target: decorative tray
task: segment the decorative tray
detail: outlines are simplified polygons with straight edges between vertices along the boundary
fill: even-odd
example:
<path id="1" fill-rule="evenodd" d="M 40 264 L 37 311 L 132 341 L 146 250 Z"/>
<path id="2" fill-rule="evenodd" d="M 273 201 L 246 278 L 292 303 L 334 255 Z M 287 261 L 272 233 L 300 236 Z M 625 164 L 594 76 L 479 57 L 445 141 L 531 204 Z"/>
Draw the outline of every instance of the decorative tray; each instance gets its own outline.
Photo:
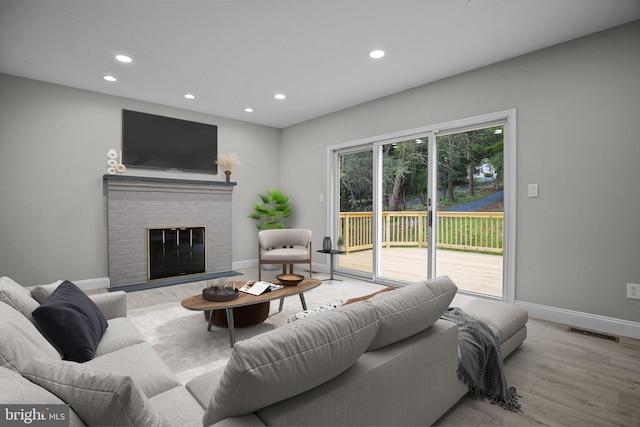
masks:
<path id="1" fill-rule="evenodd" d="M 221 302 L 230 301 L 238 298 L 239 294 L 237 289 L 231 288 L 220 288 L 217 286 L 212 286 L 214 287 L 204 288 L 202 293 L 203 299 L 210 301 L 217 302 Z"/>

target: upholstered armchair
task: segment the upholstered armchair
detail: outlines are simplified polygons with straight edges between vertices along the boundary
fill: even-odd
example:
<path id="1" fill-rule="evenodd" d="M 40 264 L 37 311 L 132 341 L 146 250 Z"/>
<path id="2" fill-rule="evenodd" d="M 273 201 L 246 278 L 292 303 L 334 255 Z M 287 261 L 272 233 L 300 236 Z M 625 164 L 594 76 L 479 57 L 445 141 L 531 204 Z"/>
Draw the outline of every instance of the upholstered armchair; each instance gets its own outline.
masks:
<path id="1" fill-rule="evenodd" d="M 262 265 L 267 264 L 282 264 L 283 274 L 287 273 L 287 265 L 289 265 L 289 273 L 293 274 L 293 264 L 309 264 L 309 277 L 311 277 L 312 250 L 311 231 L 306 229 L 269 229 L 258 232 L 258 280 L 261 280 Z"/>

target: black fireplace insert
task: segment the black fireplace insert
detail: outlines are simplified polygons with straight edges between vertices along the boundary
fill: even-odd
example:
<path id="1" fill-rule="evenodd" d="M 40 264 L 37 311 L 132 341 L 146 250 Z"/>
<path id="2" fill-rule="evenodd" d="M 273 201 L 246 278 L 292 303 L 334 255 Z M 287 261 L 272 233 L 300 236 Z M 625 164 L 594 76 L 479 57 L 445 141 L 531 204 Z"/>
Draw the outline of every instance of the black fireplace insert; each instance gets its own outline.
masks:
<path id="1" fill-rule="evenodd" d="M 205 227 L 199 227 L 148 228 L 148 254 L 149 280 L 201 273 L 206 272 L 205 251 Z"/>

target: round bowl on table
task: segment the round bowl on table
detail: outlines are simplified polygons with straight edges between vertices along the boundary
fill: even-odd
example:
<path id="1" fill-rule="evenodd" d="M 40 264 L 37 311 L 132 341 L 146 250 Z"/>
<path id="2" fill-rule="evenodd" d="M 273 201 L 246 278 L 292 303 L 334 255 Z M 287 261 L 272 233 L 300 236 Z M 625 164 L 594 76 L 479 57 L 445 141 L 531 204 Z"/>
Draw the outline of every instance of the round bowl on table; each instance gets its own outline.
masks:
<path id="1" fill-rule="evenodd" d="M 304 276 L 299 275 L 295 274 L 281 274 L 277 276 L 276 277 L 276 278 L 280 283 L 281 284 L 285 286 L 297 286 L 303 279 L 304 281 Z"/>

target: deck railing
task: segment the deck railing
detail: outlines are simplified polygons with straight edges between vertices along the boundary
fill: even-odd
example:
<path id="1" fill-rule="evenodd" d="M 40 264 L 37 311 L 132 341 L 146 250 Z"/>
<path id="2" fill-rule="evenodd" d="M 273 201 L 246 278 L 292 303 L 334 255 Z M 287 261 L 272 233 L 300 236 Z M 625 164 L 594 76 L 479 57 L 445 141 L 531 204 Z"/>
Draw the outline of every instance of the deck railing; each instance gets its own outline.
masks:
<path id="1" fill-rule="evenodd" d="M 437 248 L 445 248 L 498 253 L 503 254 L 504 212 L 452 212 L 446 211 L 437 213 Z M 428 216 L 427 211 L 382 212 L 382 243 L 383 247 L 413 246 L 418 247 L 427 247 Z M 373 217 L 371 212 L 357 212 L 351 213 L 341 212 L 340 217 L 340 234 L 344 240 L 344 249 L 347 253 L 358 250 L 371 249 L 373 245 Z"/>

